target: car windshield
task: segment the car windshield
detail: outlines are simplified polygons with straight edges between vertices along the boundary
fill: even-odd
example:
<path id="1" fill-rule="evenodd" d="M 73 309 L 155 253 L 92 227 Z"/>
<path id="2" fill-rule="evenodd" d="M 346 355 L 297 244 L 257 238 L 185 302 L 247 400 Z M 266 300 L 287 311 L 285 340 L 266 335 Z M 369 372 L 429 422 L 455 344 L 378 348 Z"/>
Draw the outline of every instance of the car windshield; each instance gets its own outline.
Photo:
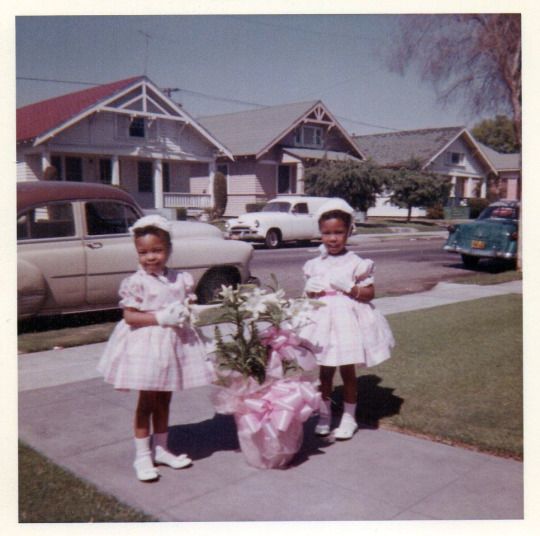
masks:
<path id="1" fill-rule="evenodd" d="M 496 218 L 497 219 L 518 219 L 519 215 L 519 211 L 518 207 L 512 206 L 489 206 L 482 211 L 478 218 L 479 220 Z"/>
<path id="2" fill-rule="evenodd" d="M 281 212 L 288 213 L 290 209 L 291 204 L 288 202 L 269 202 L 271 203 L 267 203 L 262 209 L 262 212 Z"/>

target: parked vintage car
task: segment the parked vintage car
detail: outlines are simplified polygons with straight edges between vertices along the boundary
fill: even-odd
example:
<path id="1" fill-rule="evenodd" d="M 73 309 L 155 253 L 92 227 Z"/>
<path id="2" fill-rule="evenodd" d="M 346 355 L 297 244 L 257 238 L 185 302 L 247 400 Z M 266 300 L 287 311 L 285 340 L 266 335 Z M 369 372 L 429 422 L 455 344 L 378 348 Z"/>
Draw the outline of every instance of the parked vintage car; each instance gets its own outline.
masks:
<path id="1" fill-rule="evenodd" d="M 127 192 L 115 187 L 98 184 L 41 181 L 17 183 L 18 294 L 18 317 L 22 319 L 36 315 L 48 315 L 118 308 L 118 291 L 121 280 L 136 270 L 138 261 L 128 229 L 143 213 L 141 209 Z M 200 304 L 211 301 L 224 284 L 236 284 L 250 280 L 249 265 L 253 251 L 249 244 L 232 242 L 224 239 L 220 230 L 210 224 L 173 221 L 173 250 L 167 266 L 188 271 L 193 275 Z"/>
<path id="2" fill-rule="evenodd" d="M 482 211 L 475 221 L 448 226 L 449 234 L 444 250 L 461 254 L 464 265 L 469 268 L 475 267 L 481 259 L 503 259 L 514 265 L 517 255 L 518 224 L 519 216 L 519 203 L 514 201 L 500 201 L 491 204 Z"/>
<path id="3" fill-rule="evenodd" d="M 263 242 L 269 249 L 278 248 L 283 242 L 292 241 L 308 241 L 320 238 L 318 223 L 314 216 L 319 207 L 331 198 L 325 197 L 315 197 L 294 195 L 288 196 L 283 195 L 268 201 L 259 212 L 247 213 L 242 215 L 237 218 L 228 220 L 225 225 L 228 238 L 257 242 Z"/>

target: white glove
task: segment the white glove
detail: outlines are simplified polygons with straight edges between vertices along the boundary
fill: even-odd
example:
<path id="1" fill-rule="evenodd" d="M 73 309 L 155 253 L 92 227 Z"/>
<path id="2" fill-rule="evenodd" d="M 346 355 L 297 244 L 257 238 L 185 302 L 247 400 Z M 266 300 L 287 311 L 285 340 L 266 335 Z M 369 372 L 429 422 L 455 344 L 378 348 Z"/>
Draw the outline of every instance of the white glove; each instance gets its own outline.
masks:
<path id="1" fill-rule="evenodd" d="M 317 277 L 312 277 L 307 280 L 304 288 L 304 292 L 309 293 L 319 293 L 325 290 L 326 287 L 321 278 Z"/>
<path id="2" fill-rule="evenodd" d="M 176 302 L 169 305 L 165 308 L 154 313 L 157 321 L 159 325 L 164 327 L 168 326 L 171 327 L 175 327 L 180 325 L 184 322 L 188 312 L 185 306 L 179 302 Z"/>
<path id="3" fill-rule="evenodd" d="M 349 293 L 356 284 L 350 279 L 343 276 L 335 275 L 330 277 L 330 285 L 335 289 L 341 291 L 345 293 Z"/>

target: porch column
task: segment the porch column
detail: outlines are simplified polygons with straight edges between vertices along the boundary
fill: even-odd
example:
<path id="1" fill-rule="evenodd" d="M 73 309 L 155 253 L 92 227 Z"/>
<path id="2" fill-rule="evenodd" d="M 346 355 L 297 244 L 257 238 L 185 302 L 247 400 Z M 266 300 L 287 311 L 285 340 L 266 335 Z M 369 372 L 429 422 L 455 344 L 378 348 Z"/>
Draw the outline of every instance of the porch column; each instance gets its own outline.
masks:
<path id="1" fill-rule="evenodd" d="M 163 208 L 163 187 L 162 164 L 162 160 L 153 160 L 153 173 L 154 195 L 154 208 Z"/>
<path id="2" fill-rule="evenodd" d="M 296 168 L 296 185 L 297 193 L 300 194 L 304 194 L 305 190 L 304 179 L 304 166 L 302 161 L 301 161 L 297 163 Z"/>
<path id="3" fill-rule="evenodd" d="M 216 164 L 215 160 L 209 163 L 209 191 L 210 197 L 211 207 L 215 207 L 214 185 L 214 181 L 216 170 Z"/>
<path id="4" fill-rule="evenodd" d="M 451 186 L 450 197 L 456 197 L 456 191 L 457 179 L 455 176 L 451 176 Z"/>
<path id="5" fill-rule="evenodd" d="M 488 178 L 486 177 L 484 177 L 481 182 L 480 195 L 481 198 L 486 198 L 487 190 L 487 186 Z"/>
<path id="6" fill-rule="evenodd" d="M 466 185 L 465 190 L 464 197 L 469 198 L 474 197 L 474 181 L 472 177 L 468 177 L 466 181 Z"/>
<path id="7" fill-rule="evenodd" d="M 111 180 L 111 184 L 115 186 L 120 186 L 120 172 L 119 159 L 118 155 L 113 155 L 111 159 L 111 174 L 112 172 Z"/>
<path id="8" fill-rule="evenodd" d="M 50 152 L 45 150 L 43 150 L 41 154 L 41 175 L 40 179 L 44 177 L 45 170 L 51 165 Z"/>

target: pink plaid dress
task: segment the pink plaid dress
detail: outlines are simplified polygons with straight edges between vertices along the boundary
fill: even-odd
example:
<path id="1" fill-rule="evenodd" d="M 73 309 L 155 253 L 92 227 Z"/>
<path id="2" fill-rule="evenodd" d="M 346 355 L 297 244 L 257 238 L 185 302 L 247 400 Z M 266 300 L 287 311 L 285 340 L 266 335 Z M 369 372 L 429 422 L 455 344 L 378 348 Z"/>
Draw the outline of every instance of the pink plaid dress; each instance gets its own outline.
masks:
<path id="1" fill-rule="evenodd" d="M 216 378 L 213 366 L 206 353 L 203 344 L 196 331 L 190 325 L 182 328 L 155 326 L 132 328 L 123 320 L 116 325 L 98 365 L 98 371 L 103 375 L 106 382 L 111 383 L 118 389 L 172 391 L 209 384 Z M 120 306 L 134 308 L 141 311 L 156 311 L 175 301 L 183 302 L 192 293 L 193 280 L 190 274 L 167 269 L 164 275 L 157 276 L 148 274 L 140 268 L 138 271 L 125 279 L 120 286 Z"/>
<path id="2" fill-rule="evenodd" d="M 374 262 L 369 259 L 363 259 L 350 251 L 337 257 L 325 254 L 306 262 L 303 269 L 306 279 L 314 277 L 323 282 L 328 290 L 326 294 L 315 299 L 326 304 L 314 311 L 313 322 L 301 329 L 301 336 L 314 343 L 318 349 L 316 353 L 318 364 L 326 366 L 338 366 L 352 364 L 370 367 L 378 364 L 389 358 L 394 344 L 394 339 L 388 323 L 382 314 L 370 303 L 361 303 L 330 287 L 329 279 L 331 274 L 349 278 L 360 286 L 368 286 L 374 283 Z"/>

